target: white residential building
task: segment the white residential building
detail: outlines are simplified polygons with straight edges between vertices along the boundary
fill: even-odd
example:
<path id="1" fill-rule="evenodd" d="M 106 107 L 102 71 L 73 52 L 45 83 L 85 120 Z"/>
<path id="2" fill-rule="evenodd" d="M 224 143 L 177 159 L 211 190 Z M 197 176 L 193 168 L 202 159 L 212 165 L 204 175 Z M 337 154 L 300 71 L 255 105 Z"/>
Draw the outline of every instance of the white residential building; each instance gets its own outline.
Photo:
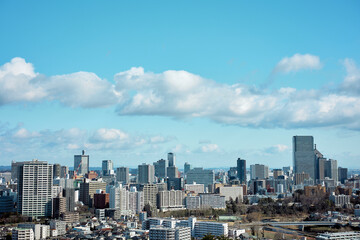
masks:
<path id="1" fill-rule="evenodd" d="M 185 184 L 184 187 L 184 191 L 189 191 L 195 193 L 195 194 L 204 193 L 204 184 L 201 184 L 194 183 L 190 184 Z"/>
<path id="2" fill-rule="evenodd" d="M 32 229 L 33 233 L 34 240 L 46 239 L 47 238 L 50 236 L 50 227 L 49 225 L 45 225 L 29 223 L 25 223 L 21 224 L 18 224 L 18 228 L 25 229 Z"/>
<path id="3" fill-rule="evenodd" d="M 34 240 L 34 236 L 33 229 L 29 228 L 14 228 L 12 231 L 12 240 Z"/>
<path id="4" fill-rule="evenodd" d="M 129 192 L 125 189 L 127 188 L 123 188 L 121 184 L 117 184 L 116 186 L 112 186 L 110 187 L 109 206 L 111 208 L 116 209 L 121 211 L 121 214 L 127 214 L 129 211 Z"/>
<path id="5" fill-rule="evenodd" d="M 63 235 L 66 234 L 66 222 L 64 221 L 55 220 L 51 220 L 50 223 L 50 228 L 51 230 L 56 229 L 57 231 L 57 236 Z"/>
<path id="6" fill-rule="evenodd" d="M 137 214 L 143 210 L 144 206 L 144 197 L 143 192 L 140 192 L 136 191 L 136 187 L 135 189 L 132 189 L 129 193 L 129 205 L 128 209 L 132 211 L 135 215 L 135 213 Z"/>
<path id="7" fill-rule="evenodd" d="M 197 221 L 196 223 L 195 221 L 194 236 L 200 238 L 207 234 L 211 234 L 215 236 L 222 236 L 220 235 L 228 236 L 228 225 L 227 223 L 211 222 L 205 222 Z"/>
<path id="8" fill-rule="evenodd" d="M 176 208 L 183 208 L 184 206 L 183 202 L 184 200 L 184 192 L 180 190 L 172 190 L 168 191 L 160 191 L 158 194 L 158 207 L 159 209 Z"/>
<path id="9" fill-rule="evenodd" d="M 231 197 L 234 201 L 238 198 L 238 199 L 241 203 L 243 200 L 243 187 L 241 186 L 222 186 L 224 187 L 219 187 L 219 193 L 221 196 L 225 196 L 225 201 L 229 201 Z"/>
<path id="10" fill-rule="evenodd" d="M 53 173 L 53 166 L 44 161 L 32 160 L 34 161 L 22 162 L 17 163 L 18 171 L 17 169 L 18 177 L 18 201 L 18 213 L 26 216 L 37 217 L 41 217 L 45 216 L 50 217 L 52 214 L 52 195 Z"/>

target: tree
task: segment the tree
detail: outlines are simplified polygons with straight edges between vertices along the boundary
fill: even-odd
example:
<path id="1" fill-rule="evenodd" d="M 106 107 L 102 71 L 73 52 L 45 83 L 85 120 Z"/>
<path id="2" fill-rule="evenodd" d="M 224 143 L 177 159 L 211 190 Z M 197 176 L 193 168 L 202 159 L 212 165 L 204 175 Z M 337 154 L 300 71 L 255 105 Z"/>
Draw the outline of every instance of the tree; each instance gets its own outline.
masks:
<path id="1" fill-rule="evenodd" d="M 257 212 L 251 212 L 253 213 L 249 213 L 247 216 L 247 220 L 250 222 L 257 221 L 259 221 L 261 217 L 261 213 Z"/>
<path id="2" fill-rule="evenodd" d="M 283 236 L 283 234 L 279 232 L 278 232 L 274 235 L 274 239 L 276 240 L 280 240 L 284 239 Z"/>
<path id="3" fill-rule="evenodd" d="M 215 240 L 215 236 L 209 233 L 205 235 L 204 235 L 202 239 L 203 240 Z"/>

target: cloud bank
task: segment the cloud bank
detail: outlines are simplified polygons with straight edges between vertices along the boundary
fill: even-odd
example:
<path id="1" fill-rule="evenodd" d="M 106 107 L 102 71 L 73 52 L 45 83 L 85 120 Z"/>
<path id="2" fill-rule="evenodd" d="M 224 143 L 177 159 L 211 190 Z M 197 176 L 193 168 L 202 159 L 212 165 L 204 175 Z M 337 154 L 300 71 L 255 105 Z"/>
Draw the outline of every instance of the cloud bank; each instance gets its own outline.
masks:
<path id="1" fill-rule="evenodd" d="M 116 113 L 120 115 L 150 115 L 167 116 L 179 119 L 199 117 L 207 118 L 222 124 L 230 124 L 248 127 L 279 128 L 326 127 L 339 127 L 360 130 L 360 71 L 353 60 L 347 58 L 343 61 L 347 74 L 342 82 L 335 90 L 326 92 L 320 89 L 306 90 L 299 90 L 292 88 L 281 88 L 273 91 L 240 84 L 221 84 L 186 71 L 179 71 L 171 70 L 160 73 L 147 72 L 141 67 L 134 67 L 128 70 L 114 74 L 114 84 L 99 77 L 94 73 L 88 72 L 81 72 L 52 76 L 46 76 L 35 72 L 33 65 L 20 58 L 15 58 L 0 67 L 0 105 L 20 103 L 24 102 L 57 101 L 68 107 L 97 108 L 101 107 L 116 106 Z M 319 69 L 322 65 L 318 57 L 308 54 L 302 55 L 296 54 L 291 57 L 282 59 L 275 67 L 274 71 L 284 73 L 294 72 L 306 69 Z M 104 137 L 126 139 L 125 135 L 109 129 L 92 138 L 94 142 L 102 133 Z M 154 142 L 162 139 L 153 139 Z"/>
<path id="2" fill-rule="evenodd" d="M 319 69 L 323 66 L 322 65 L 318 56 L 307 54 L 301 55 L 303 54 L 296 54 L 291 57 L 286 57 L 281 60 L 276 66 L 273 71 L 273 73 L 285 73 L 296 72 L 302 70 L 312 70 Z"/>
<path id="3" fill-rule="evenodd" d="M 152 146 L 167 143 L 173 141 L 175 137 L 156 135 L 140 135 L 130 134 L 118 129 L 113 129 L 101 128 L 93 131 L 89 131 L 77 128 L 54 130 L 31 131 L 25 128 L 21 124 L 13 128 L 5 128 L 0 131 L 0 147 L 3 153 L 11 153 L 18 152 L 21 147 L 26 147 L 26 149 L 43 149 L 52 150 L 50 149 L 79 150 L 83 149 L 92 150 L 108 150 L 125 151 L 135 149 L 141 147 Z"/>

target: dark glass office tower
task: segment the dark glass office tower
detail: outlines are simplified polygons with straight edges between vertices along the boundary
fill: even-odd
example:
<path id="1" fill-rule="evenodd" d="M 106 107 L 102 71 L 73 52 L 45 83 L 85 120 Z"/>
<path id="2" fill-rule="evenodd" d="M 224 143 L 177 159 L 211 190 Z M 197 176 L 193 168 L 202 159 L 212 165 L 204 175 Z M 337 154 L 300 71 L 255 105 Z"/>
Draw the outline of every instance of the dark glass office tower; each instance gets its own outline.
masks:
<path id="1" fill-rule="evenodd" d="M 246 184 L 246 160 L 239 158 L 237 160 L 237 174 L 238 178 L 242 184 Z"/>

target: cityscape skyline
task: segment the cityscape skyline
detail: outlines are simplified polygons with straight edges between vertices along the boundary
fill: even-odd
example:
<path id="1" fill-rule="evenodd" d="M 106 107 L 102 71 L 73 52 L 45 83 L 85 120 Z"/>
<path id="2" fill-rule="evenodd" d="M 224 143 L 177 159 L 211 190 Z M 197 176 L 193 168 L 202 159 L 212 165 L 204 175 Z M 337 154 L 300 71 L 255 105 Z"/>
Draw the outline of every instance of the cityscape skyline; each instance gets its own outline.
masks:
<path id="1" fill-rule="evenodd" d="M 96 159 L 92 161 L 90 159 L 90 154 L 84 150 L 79 151 L 74 153 L 74 154 L 69 165 L 66 164 L 61 166 L 65 166 L 73 170 L 77 169 L 80 174 L 83 164 L 87 170 L 81 173 L 83 174 L 91 169 L 104 168 L 104 162 L 111 161 L 112 167 L 114 169 L 124 167 L 135 169 L 139 166 L 145 164 L 155 166 L 160 163 L 158 162 L 165 161 L 167 162 L 167 167 L 170 167 L 169 160 L 171 155 L 175 159 L 177 153 L 169 152 L 163 154 L 163 157 L 159 157 L 155 160 L 150 159 L 142 161 L 141 159 L 139 163 L 133 163 L 125 161 L 119 161 L 112 159 Z M 184 164 L 189 164 L 193 167 L 203 167 L 207 169 L 219 169 L 233 167 L 240 169 L 239 161 L 245 161 L 246 170 L 251 170 L 250 167 L 252 165 L 264 164 L 270 168 L 268 169 L 275 169 L 283 167 L 288 166 L 294 167 L 294 172 L 296 168 L 295 153 L 295 146 L 294 139 L 298 138 L 311 137 L 314 146 L 313 151 L 308 151 L 313 153 L 313 161 L 310 165 L 319 164 L 315 162 L 317 152 L 318 154 L 319 152 L 322 158 L 323 156 L 318 150 L 313 136 L 299 136 L 297 135 L 292 137 L 293 145 L 290 151 L 290 157 L 288 163 L 283 164 L 271 165 L 267 163 L 261 161 L 243 159 L 239 157 L 230 161 L 230 165 L 210 166 L 206 165 L 205 167 L 201 165 L 194 164 L 191 160 L 186 161 L 180 160 L 176 167 L 181 166 L 178 168 L 184 170 Z M 33 161 L 31 160 L 45 161 L 51 164 L 56 165 L 59 163 L 55 161 L 54 162 L 47 159 L 32 158 L 28 159 L 18 160 L 12 160 L 9 165 L 10 168 L 12 162 Z M 356 167 L 349 167 L 342 163 L 341 159 L 339 162 L 339 167 L 346 167 L 350 169 L 359 169 Z M 304 164 L 310 164 L 305 161 L 297 161 Z M 333 156 L 329 160 L 335 159 Z M 308 170 L 309 165 L 308 168 L 302 168 Z M 0 165 L 1 166 L 6 166 L 8 165 Z M 166 161 L 162 158 L 166 158 Z M 314 165 L 312 168 L 316 168 Z M 85 162 L 82 161 L 84 158 Z"/>
<path id="2" fill-rule="evenodd" d="M 325 239 L 360 239 L 360 80 L 360 1 L 307 1 L 269 0 L 249 1 L 240 0 L 128 1 L 115 0 L 9 1 L 0 1 L 0 132 L 0 239 L 25 240 L 58 239 L 83 239 L 106 240 L 124 239 L 149 240 Z"/>
<path id="3" fill-rule="evenodd" d="M 292 164 L 291 137 L 297 135 L 314 136 L 320 150 L 340 162 L 343 167 L 360 168 L 360 150 L 357 146 L 360 141 L 360 79 L 359 32 L 353 29 L 360 29 L 359 2 L 351 1 L 340 4 L 323 1 L 300 3 L 281 1 L 273 4 L 262 0 L 260 4 L 234 1 L 223 4 L 213 2 L 161 3 L 153 4 L 143 1 L 137 3 L 111 1 L 107 4 L 78 2 L 19 2 L 2 1 L 0 5 L 0 21 L 4 23 L 1 27 L 5 38 L 1 38 L 0 77 L 0 165 L 10 165 L 12 160 L 25 161 L 35 158 L 53 163 L 62 162 L 68 166 L 73 166 L 73 155 L 84 149 L 90 154 L 92 165 L 100 167 L 102 160 L 111 159 L 117 167 L 129 162 L 135 167 L 144 162 L 151 163 L 165 157 L 168 152 L 176 153 L 179 167 L 188 162 L 194 166 L 223 167 L 233 166 L 233 161 L 240 157 L 248 160 L 248 165 L 258 163 L 274 168 Z"/>

